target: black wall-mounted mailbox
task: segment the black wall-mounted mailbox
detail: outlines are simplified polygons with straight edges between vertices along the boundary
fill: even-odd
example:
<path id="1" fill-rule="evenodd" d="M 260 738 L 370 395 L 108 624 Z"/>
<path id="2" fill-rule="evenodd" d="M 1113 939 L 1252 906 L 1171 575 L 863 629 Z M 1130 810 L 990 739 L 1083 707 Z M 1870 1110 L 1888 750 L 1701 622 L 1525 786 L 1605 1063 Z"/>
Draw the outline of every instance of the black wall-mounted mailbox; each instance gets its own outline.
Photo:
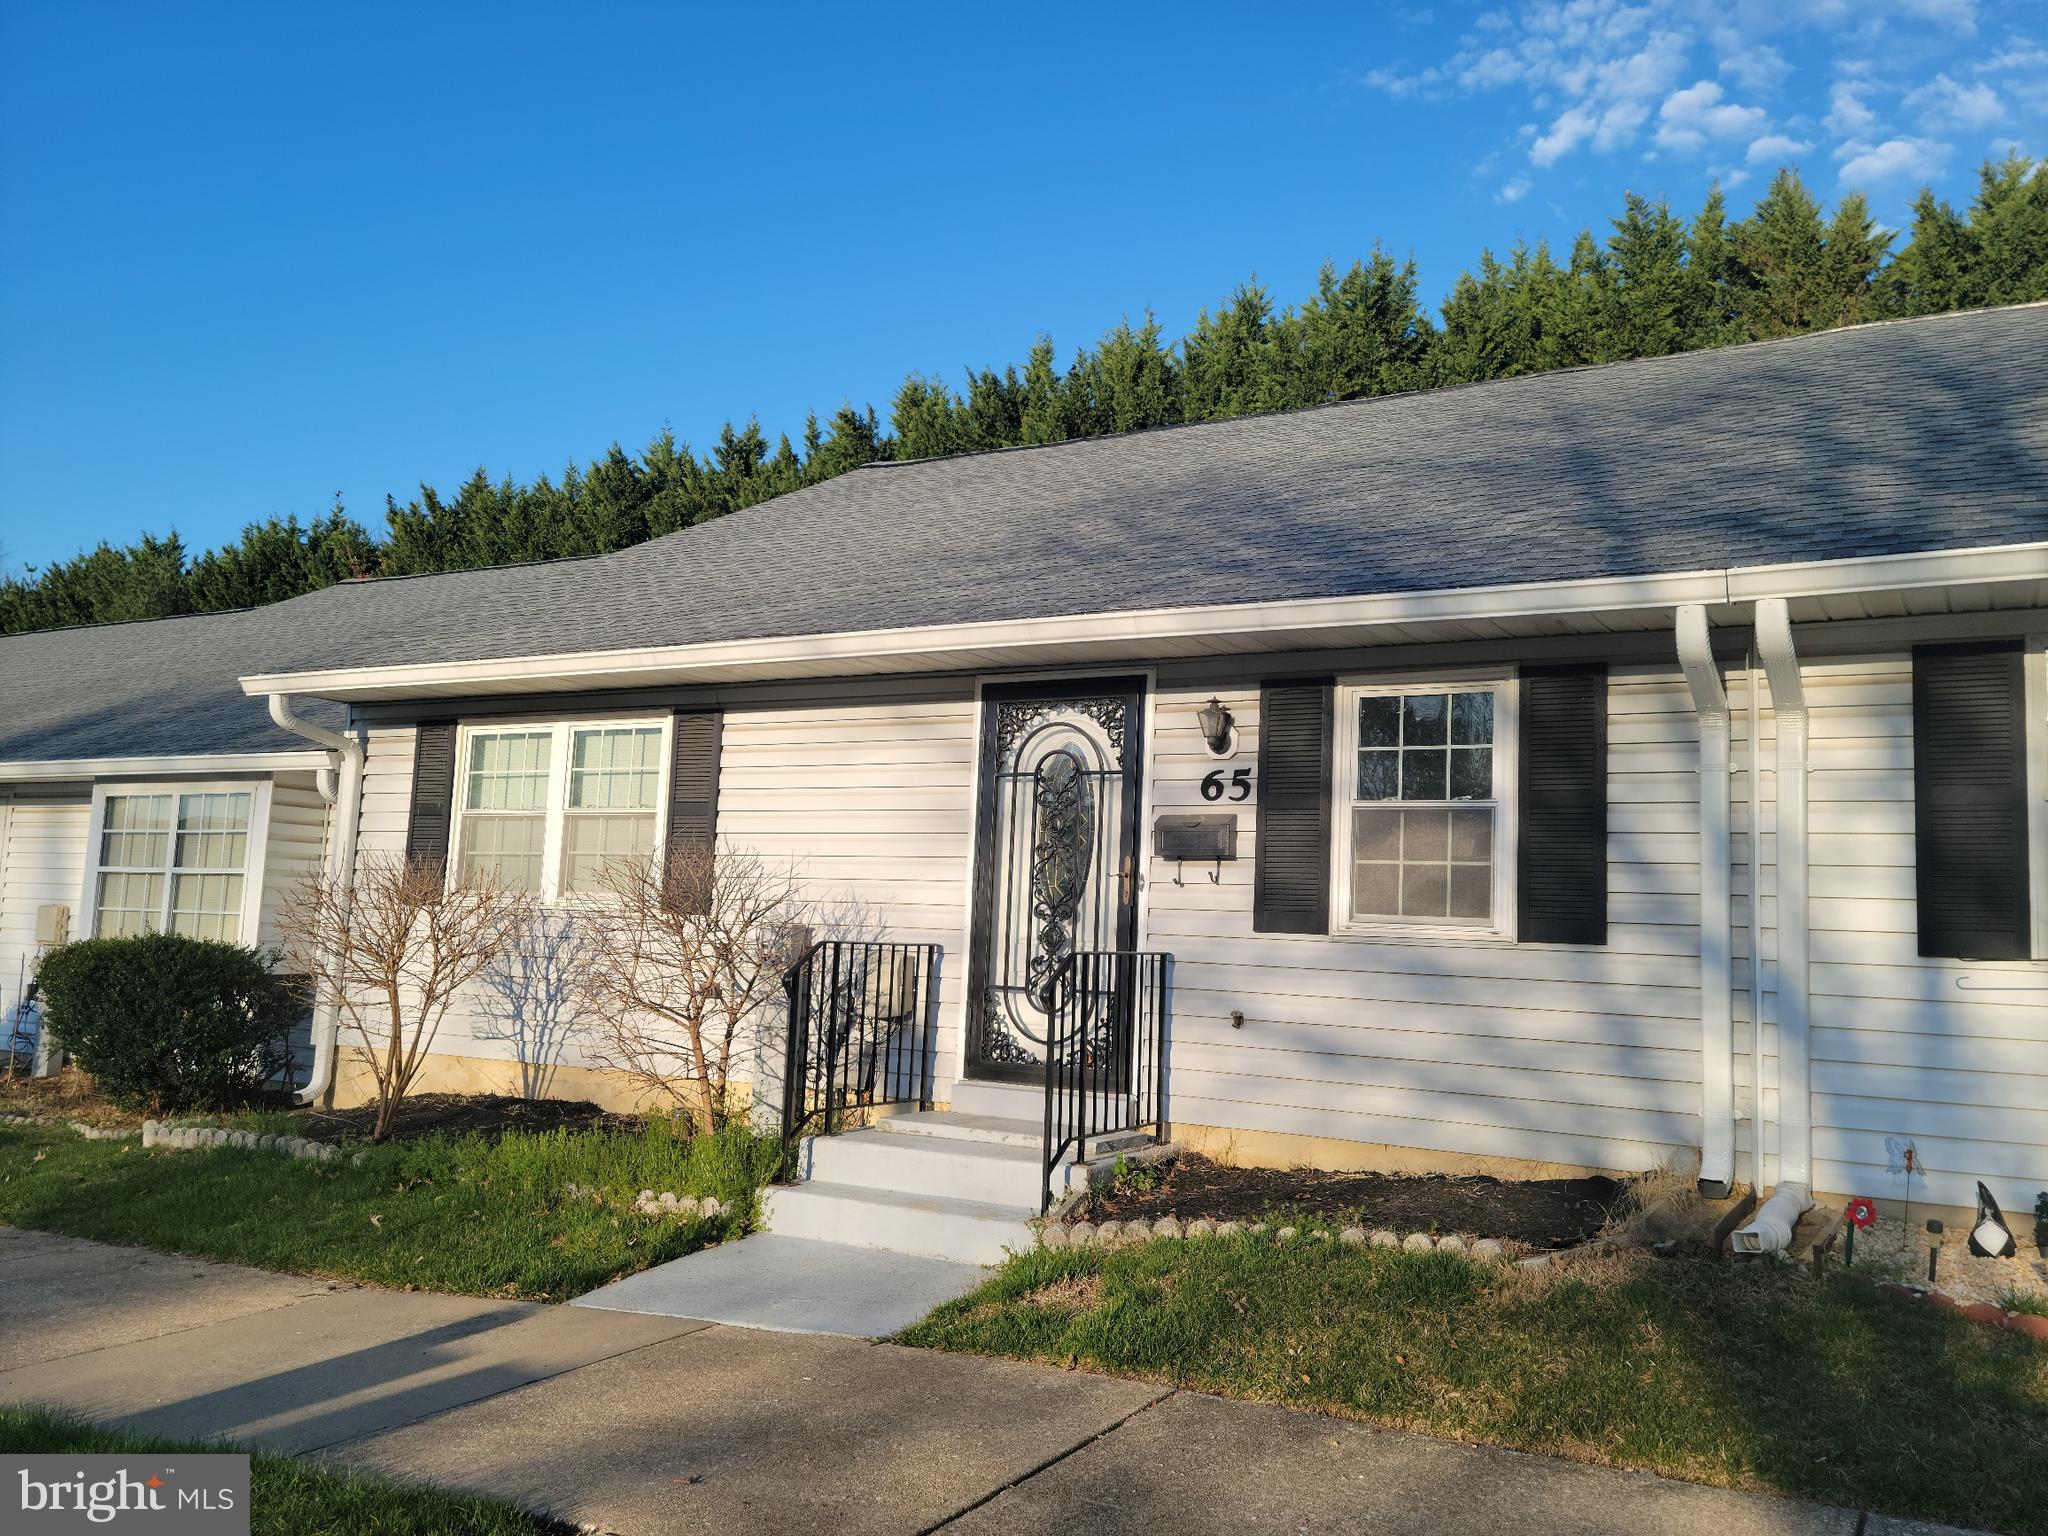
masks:
<path id="1" fill-rule="evenodd" d="M 1237 856 L 1237 818 L 1232 814 L 1160 815 L 1155 824 L 1154 856 L 1164 859 L 1203 861 L 1235 860 Z"/>

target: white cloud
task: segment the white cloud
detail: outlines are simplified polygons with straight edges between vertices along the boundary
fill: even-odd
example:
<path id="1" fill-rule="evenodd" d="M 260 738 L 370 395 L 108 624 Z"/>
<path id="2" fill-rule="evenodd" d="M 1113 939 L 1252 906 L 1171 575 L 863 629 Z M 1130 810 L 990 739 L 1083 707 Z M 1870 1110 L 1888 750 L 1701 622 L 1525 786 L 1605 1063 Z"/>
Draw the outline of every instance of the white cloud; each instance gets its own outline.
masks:
<path id="1" fill-rule="evenodd" d="M 1585 107 L 1574 107 L 1561 114 L 1552 124 L 1549 130 L 1536 139 L 1530 148 L 1530 160 L 1539 167 L 1547 167 L 1590 137 L 1598 126 L 1598 118 Z"/>
<path id="2" fill-rule="evenodd" d="M 1979 129 L 1989 127 L 2003 120 L 2006 114 L 2005 106 L 1995 90 L 1981 82 L 1968 85 L 1959 84 L 1943 71 L 1925 84 L 1905 94 L 1903 102 L 1907 108 L 1920 113 L 1924 121 L 1939 126 Z"/>
<path id="3" fill-rule="evenodd" d="M 1752 46 L 1735 46 L 1724 54 L 1719 65 L 1719 70 L 1747 90 L 1762 92 L 1774 90 L 1791 73 L 1792 67 L 1779 50 L 1767 44 L 1756 44 Z"/>
<path id="4" fill-rule="evenodd" d="M 1949 145 L 1921 138 L 1895 137 L 1874 145 L 1861 141 L 1849 141 L 1836 150 L 1836 156 L 1843 161 L 1839 175 L 1844 184 L 1859 184 L 1907 179 L 1930 179 L 1940 171 L 1949 151 Z"/>
<path id="5" fill-rule="evenodd" d="M 1696 151 L 1712 140 L 1747 137 L 1758 133 L 1768 125 L 1768 114 L 1760 108 L 1724 101 L 1722 87 L 1714 81 L 1704 80 L 1671 94 L 1660 107 L 1656 143 L 1662 148 L 1680 151 Z"/>
<path id="6" fill-rule="evenodd" d="M 1770 133 L 1757 138 L 1748 147 L 1746 158 L 1749 164 L 1783 163 L 1813 148 L 1812 142 L 1797 140 L 1783 133 Z"/>
<path id="7" fill-rule="evenodd" d="M 1533 183 L 1526 178 L 1514 178 L 1502 185 L 1496 194 L 1495 201 L 1504 204 L 1511 204 L 1519 201 L 1531 190 Z"/>
<path id="8" fill-rule="evenodd" d="M 1871 88 L 1864 84 L 1838 80 L 1831 89 L 1830 108 L 1825 123 L 1830 133 L 1847 137 L 1867 132 L 1878 125 L 1878 116 L 1863 101 L 1863 94 Z"/>
<path id="9" fill-rule="evenodd" d="M 1946 24 L 1967 36 L 1975 33 L 1977 5 L 1976 0 L 1898 0 L 1899 8 L 1909 15 Z"/>

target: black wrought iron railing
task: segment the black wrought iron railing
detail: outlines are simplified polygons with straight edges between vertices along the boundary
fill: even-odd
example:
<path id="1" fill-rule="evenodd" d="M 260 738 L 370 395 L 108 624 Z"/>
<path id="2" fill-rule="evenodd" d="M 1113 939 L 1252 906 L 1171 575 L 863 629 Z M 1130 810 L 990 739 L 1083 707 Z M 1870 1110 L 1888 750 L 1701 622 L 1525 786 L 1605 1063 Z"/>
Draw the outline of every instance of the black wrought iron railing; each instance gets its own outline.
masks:
<path id="1" fill-rule="evenodd" d="M 784 976 L 789 1022 L 785 1066 L 782 1122 L 785 1141 L 813 1129 L 831 1135 L 842 1123 L 876 1107 L 909 1104 L 931 1108 L 937 1036 L 935 1012 L 940 945 L 881 941 L 827 940 L 814 944 Z"/>
<path id="2" fill-rule="evenodd" d="M 1146 1130 L 1157 1141 L 1166 1133 L 1165 1046 L 1171 955 L 1162 952 L 1079 951 L 1062 964 L 1049 981 L 1042 1211 L 1052 1203 L 1054 1174 L 1072 1151 L 1085 1158 L 1092 1142 L 1100 1138 Z"/>

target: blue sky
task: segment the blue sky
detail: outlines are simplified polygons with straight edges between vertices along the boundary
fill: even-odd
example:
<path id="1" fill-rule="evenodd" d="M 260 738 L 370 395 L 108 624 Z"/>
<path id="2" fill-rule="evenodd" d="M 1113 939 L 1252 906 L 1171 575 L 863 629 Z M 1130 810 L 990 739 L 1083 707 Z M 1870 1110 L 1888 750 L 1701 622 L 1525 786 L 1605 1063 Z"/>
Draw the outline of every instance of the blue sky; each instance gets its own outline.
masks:
<path id="1" fill-rule="evenodd" d="M 2048 8 L 2034 0 L 1614 0 L 1463 5 L 1059 7 L 175 6 L 5 0 L 0 28 L 0 545 L 9 569 L 175 526 L 196 550 L 270 514 L 319 514 L 338 491 L 366 525 L 423 481 L 450 488 L 478 464 L 525 478 L 672 429 L 702 446 L 729 415 L 795 434 L 807 409 L 888 400 L 904 373 L 1020 360 L 1036 332 L 1050 330 L 1063 353 L 1149 305 L 1174 333 L 1254 270 L 1283 302 L 1300 297 L 1324 258 L 1347 262 L 1378 240 L 1417 257 L 1432 304 L 1483 245 L 1602 227 L 1628 187 L 1692 210 L 1718 175 L 1740 214 L 1780 160 L 1798 164 L 1824 198 L 1856 185 L 1894 222 L 1922 181 L 1962 202 L 1986 154 L 2048 149 Z"/>

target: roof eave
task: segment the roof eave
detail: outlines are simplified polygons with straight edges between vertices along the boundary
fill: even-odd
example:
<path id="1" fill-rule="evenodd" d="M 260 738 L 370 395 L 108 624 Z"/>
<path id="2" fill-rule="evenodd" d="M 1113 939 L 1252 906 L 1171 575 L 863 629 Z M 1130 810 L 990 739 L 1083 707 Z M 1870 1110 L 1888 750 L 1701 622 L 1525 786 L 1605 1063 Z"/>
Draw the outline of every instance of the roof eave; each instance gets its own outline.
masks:
<path id="1" fill-rule="evenodd" d="M 361 702 L 455 696 L 1135 660 L 1378 643 L 1409 638 L 1405 631 L 1441 626 L 1502 634 L 1666 627 L 1676 605 L 1696 603 L 1725 610 L 1765 597 L 1807 599 L 1976 587 L 1997 588 L 2001 607 L 2048 604 L 2048 542 L 1845 560 L 1550 582 L 886 629 L 528 657 L 259 674 L 240 679 L 249 695 L 285 693 Z"/>

